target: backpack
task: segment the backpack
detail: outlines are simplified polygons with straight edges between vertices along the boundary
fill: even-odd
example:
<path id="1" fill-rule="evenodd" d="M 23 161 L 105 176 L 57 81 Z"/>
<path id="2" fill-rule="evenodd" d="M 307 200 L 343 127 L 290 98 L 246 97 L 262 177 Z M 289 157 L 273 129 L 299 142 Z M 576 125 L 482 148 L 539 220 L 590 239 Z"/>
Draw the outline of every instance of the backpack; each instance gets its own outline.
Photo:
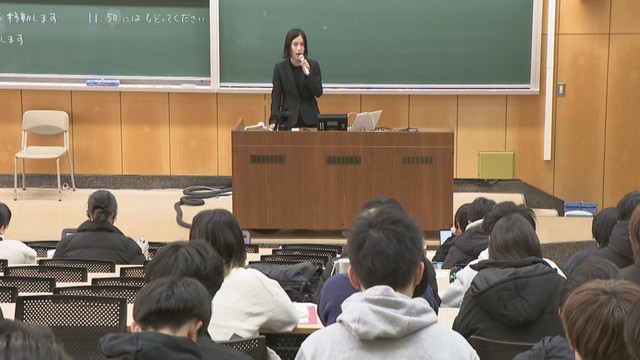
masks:
<path id="1" fill-rule="evenodd" d="M 268 277 L 277 281 L 293 302 L 314 302 L 313 296 L 318 286 L 323 270 L 320 265 L 309 262 L 305 262 L 282 265 L 277 263 L 265 262 L 256 262 L 248 265 L 249 268 L 255 269 L 263 273 Z"/>

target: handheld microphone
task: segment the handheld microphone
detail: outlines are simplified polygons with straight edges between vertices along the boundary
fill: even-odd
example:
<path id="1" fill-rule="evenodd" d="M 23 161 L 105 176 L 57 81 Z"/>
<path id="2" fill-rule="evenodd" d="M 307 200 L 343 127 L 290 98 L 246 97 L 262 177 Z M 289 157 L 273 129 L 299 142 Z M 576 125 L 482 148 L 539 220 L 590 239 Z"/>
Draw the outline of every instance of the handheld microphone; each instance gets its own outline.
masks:
<path id="1" fill-rule="evenodd" d="M 303 71 L 306 76 L 308 76 L 310 73 L 308 68 L 303 67 Z M 304 61 L 304 55 L 300 54 L 298 58 L 300 62 Z"/>

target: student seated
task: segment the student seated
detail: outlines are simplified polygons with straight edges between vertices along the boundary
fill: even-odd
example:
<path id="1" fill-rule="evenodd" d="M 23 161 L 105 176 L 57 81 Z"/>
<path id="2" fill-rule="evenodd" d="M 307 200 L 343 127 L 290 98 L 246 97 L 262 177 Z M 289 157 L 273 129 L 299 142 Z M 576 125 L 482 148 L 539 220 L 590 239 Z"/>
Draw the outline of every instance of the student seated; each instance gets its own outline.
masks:
<path id="1" fill-rule="evenodd" d="M 196 343 L 199 330 L 211 316 L 210 297 L 205 287 L 196 279 L 185 277 L 163 277 L 149 283 L 138 292 L 133 307 L 133 321 L 131 325 L 131 333 L 108 334 L 102 337 L 98 343 L 102 352 L 108 359 L 202 359 L 202 355 Z"/>
<path id="2" fill-rule="evenodd" d="M 76 232 L 61 239 L 57 246 L 53 258 L 58 259 L 70 258 L 75 259 L 97 259 L 114 261 L 118 264 L 144 264 L 145 257 L 136 242 L 122 233 L 114 224 L 117 217 L 117 202 L 113 194 L 105 190 L 98 190 L 90 195 L 86 212 L 88 219 L 79 226 Z"/>
<path id="3" fill-rule="evenodd" d="M 608 246 L 611 233 L 617 221 L 617 209 L 614 207 L 610 207 L 602 210 L 592 218 L 592 235 L 597 245 L 577 252 L 563 265 L 563 271 L 568 277 L 574 269 L 591 256 L 599 249 L 603 249 Z"/>
<path id="4" fill-rule="evenodd" d="M 221 256 L 225 265 L 225 278 L 219 291 L 215 294 L 212 304 L 215 313 L 209 325 L 209 331 L 214 341 L 226 341 L 238 336 L 243 338 L 257 336 L 261 328 L 269 328 L 279 332 L 286 332 L 291 331 L 297 326 L 299 319 L 298 312 L 287 294 L 278 283 L 257 270 L 245 267 L 247 254 L 241 229 L 236 219 L 229 211 L 222 209 L 200 211 L 194 218 L 189 237 L 190 240 L 203 240 L 212 246 Z M 275 353 L 270 354 L 275 357 Z"/>
<path id="5" fill-rule="evenodd" d="M 334 324 L 312 333 L 302 344 L 295 359 L 408 359 L 416 357 L 434 359 L 478 359 L 477 354 L 461 336 L 438 324 L 437 314 L 423 298 L 412 298 L 415 286 L 419 283 L 424 273 L 423 250 L 423 234 L 418 225 L 404 212 L 388 207 L 382 207 L 361 214 L 355 221 L 348 239 L 350 266 L 347 274 L 353 286 L 362 290 L 344 301 L 341 314 Z"/>
<path id="6" fill-rule="evenodd" d="M 562 309 L 569 295 L 578 287 L 592 280 L 599 279 L 605 280 L 612 279 L 619 279 L 620 275 L 620 271 L 615 264 L 608 260 L 600 257 L 591 257 L 578 266 L 568 277 L 561 290 L 559 304 L 558 313 L 562 315 Z M 564 335 L 557 335 L 555 336 L 547 336 L 537 343 L 528 351 L 518 355 L 512 360 L 543 360 L 547 359 L 562 360 L 574 360 L 575 356 L 574 352 L 570 347 L 568 341 Z"/>
<path id="7" fill-rule="evenodd" d="M 629 235 L 633 256 L 633 264 L 627 267 L 622 270 L 622 278 L 626 280 L 631 281 L 637 284 L 640 284 L 640 206 L 637 206 L 633 212 L 629 224 Z"/>
<path id="8" fill-rule="evenodd" d="M 202 283 L 209 293 L 209 303 L 220 288 L 224 277 L 224 264 L 219 255 L 205 241 L 195 240 L 193 241 L 180 241 L 167 244 L 158 251 L 147 267 L 146 276 L 146 281 L 150 282 L 163 277 L 172 276 L 181 276 L 194 278 Z M 249 356 L 236 350 L 215 343 L 208 332 L 208 327 L 211 319 L 206 319 L 198 332 L 197 345 L 204 359 L 231 360 L 252 360 Z"/>
<path id="9" fill-rule="evenodd" d="M 12 214 L 10 210 L 6 204 L 0 202 L 0 259 L 4 259 L 8 260 L 9 265 L 20 264 L 35 264 L 37 255 L 36 251 L 18 240 L 9 240 L 5 239 L 5 234 L 10 222 Z"/>
<path id="10" fill-rule="evenodd" d="M 618 214 L 617 222 L 614 226 L 611 233 L 608 246 L 604 248 L 599 248 L 594 252 L 594 256 L 601 256 L 615 263 L 618 267 L 622 269 L 633 264 L 633 252 L 629 237 L 629 224 L 631 216 L 636 206 L 640 205 L 640 191 L 633 191 L 625 195 L 618 203 L 616 207 Z"/>
<path id="11" fill-rule="evenodd" d="M 457 236 L 461 235 L 466 229 L 469 222 L 468 215 L 471 204 L 467 203 L 460 206 L 456 211 L 454 218 L 454 225 L 451 236 L 442 243 L 439 247 L 437 251 L 434 255 L 431 261 L 434 262 L 444 262 L 445 259 Z"/>
<path id="12" fill-rule="evenodd" d="M 565 280 L 558 272 L 542 259 L 542 250 L 537 236 L 531 224 L 519 214 L 511 214 L 500 219 L 495 225 L 490 235 L 489 248 L 489 260 L 485 260 L 471 266 L 478 272 L 463 299 L 460 311 L 452 327 L 467 339 L 474 335 L 494 340 L 513 342 L 535 343 L 545 336 L 559 335 L 563 333 L 562 324 L 557 312 L 560 290 Z"/>
<path id="13" fill-rule="evenodd" d="M 25 324 L 8 320 L 0 320 L 0 359 L 7 360 L 70 360 L 71 358 L 65 351 L 63 347 L 55 341 L 55 337 L 50 328 L 34 324 Z"/>
<path id="14" fill-rule="evenodd" d="M 626 321 L 625 320 L 624 333 L 625 341 L 630 355 L 631 355 L 630 359 L 635 360 L 640 360 L 640 299 L 638 299 L 632 306 L 629 311 Z"/>
<path id="15" fill-rule="evenodd" d="M 625 280 L 594 280 L 580 286 L 571 293 L 566 301 L 561 315 L 567 338 L 571 347 L 575 352 L 576 359 L 602 360 L 613 359 L 632 359 L 624 339 L 624 328 L 631 305 L 640 297 L 640 286 Z"/>

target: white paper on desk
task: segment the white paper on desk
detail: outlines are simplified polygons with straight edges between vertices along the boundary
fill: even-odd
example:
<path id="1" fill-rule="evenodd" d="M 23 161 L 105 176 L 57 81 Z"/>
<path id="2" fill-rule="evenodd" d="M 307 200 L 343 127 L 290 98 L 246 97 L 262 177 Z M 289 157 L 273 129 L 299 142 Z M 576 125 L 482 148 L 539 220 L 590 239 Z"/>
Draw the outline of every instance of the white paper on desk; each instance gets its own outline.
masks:
<path id="1" fill-rule="evenodd" d="M 267 131 L 269 130 L 269 126 L 265 126 L 263 122 L 261 121 L 257 124 L 248 126 L 243 129 L 246 131 Z"/>
<path id="2" fill-rule="evenodd" d="M 293 302 L 294 305 L 298 313 L 299 319 L 299 324 L 318 324 L 317 311 L 317 305 L 313 303 L 306 303 Z"/>

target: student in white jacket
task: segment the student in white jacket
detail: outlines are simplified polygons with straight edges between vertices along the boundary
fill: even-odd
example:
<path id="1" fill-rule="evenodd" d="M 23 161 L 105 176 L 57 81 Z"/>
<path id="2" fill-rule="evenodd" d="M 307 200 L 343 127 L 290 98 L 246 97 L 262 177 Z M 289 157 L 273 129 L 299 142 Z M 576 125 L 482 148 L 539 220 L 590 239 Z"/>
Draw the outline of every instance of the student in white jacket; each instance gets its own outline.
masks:
<path id="1" fill-rule="evenodd" d="M 465 267 L 456 273 L 456 279 L 443 290 L 440 294 L 442 302 L 440 307 L 460 307 L 463 299 L 464 295 L 470 286 L 477 272 L 470 266 L 488 258 L 488 249 L 484 249 L 480 254 L 477 259 L 473 260 Z M 518 214 L 522 216 L 536 229 L 536 219 L 535 214 L 531 208 L 508 201 L 496 205 L 487 213 L 482 222 L 482 229 L 484 233 L 490 234 L 498 220 L 510 214 Z M 556 270 L 560 276 L 566 277 L 560 268 L 551 260 L 544 258 L 542 259 Z"/>
<path id="2" fill-rule="evenodd" d="M 422 261 L 423 235 L 416 223 L 403 211 L 384 206 L 361 214 L 353 225 L 348 241 L 350 264 L 348 274 L 352 285 L 362 291 L 349 297 L 342 305 L 343 311 L 335 323 L 310 335 L 303 343 L 296 356 L 297 360 L 312 359 L 316 360 L 365 359 L 369 360 L 386 359 L 479 359 L 478 355 L 465 339 L 457 333 L 438 324 L 437 316 L 424 298 L 411 298 L 415 287 L 423 277 L 424 265 Z"/>
<path id="3" fill-rule="evenodd" d="M 5 239 L 5 234 L 11 219 L 12 213 L 6 204 L 0 202 L 0 259 L 4 259 L 8 260 L 9 265 L 20 264 L 35 264 L 37 255 L 36 251 L 19 241 Z"/>

